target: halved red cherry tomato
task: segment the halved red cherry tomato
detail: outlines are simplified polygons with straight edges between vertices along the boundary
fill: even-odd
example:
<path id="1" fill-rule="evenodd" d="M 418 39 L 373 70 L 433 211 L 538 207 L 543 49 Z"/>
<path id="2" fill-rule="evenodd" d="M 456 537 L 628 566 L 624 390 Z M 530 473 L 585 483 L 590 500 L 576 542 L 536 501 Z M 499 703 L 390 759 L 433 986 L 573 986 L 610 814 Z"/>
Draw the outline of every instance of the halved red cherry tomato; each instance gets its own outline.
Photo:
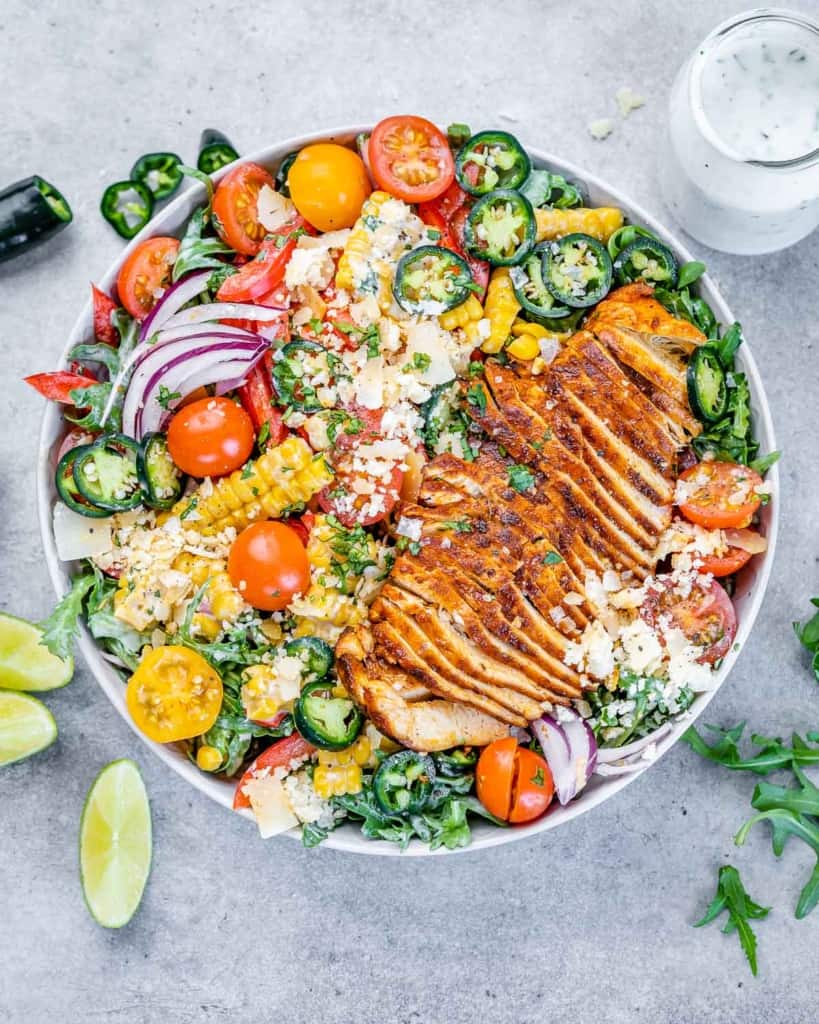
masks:
<path id="1" fill-rule="evenodd" d="M 270 238 L 263 241 L 255 258 L 244 264 L 237 273 L 226 278 L 220 287 L 216 297 L 221 301 L 230 302 L 252 302 L 268 296 L 284 281 L 286 267 L 297 244 L 299 234 L 308 230 L 309 226 L 301 216 L 296 216 L 285 224 Z"/>
<path id="2" fill-rule="evenodd" d="M 292 762 L 307 758 L 315 748 L 301 737 L 299 733 L 294 731 L 291 735 L 275 742 L 254 760 L 242 776 L 236 788 L 233 803 L 233 809 L 249 808 L 251 804 L 249 798 L 244 792 L 244 786 L 260 772 L 266 769 L 272 772 L 275 768 L 288 766 Z"/>
<path id="3" fill-rule="evenodd" d="M 287 520 L 287 525 L 296 532 L 302 542 L 306 547 L 308 543 L 310 534 L 315 524 L 315 514 L 311 512 L 307 511 L 298 518 L 292 518 Z"/>
<path id="4" fill-rule="evenodd" d="M 208 397 L 184 406 L 175 413 L 169 424 L 167 435 L 168 449 L 175 464 L 185 473 L 194 477 L 220 477 L 238 469 L 250 456 L 255 440 L 255 435 L 250 417 L 238 404 L 224 397 Z"/>
<path id="5" fill-rule="evenodd" d="M 83 375 L 64 371 L 55 371 L 30 375 L 24 378 L 25 382 L 31 386 L 47 399 L 65 404 L 75 405 L 70 393 L 76 389 L 86 388 L 98 383 L 96 379 L 87 375 Z"/>
<path id="6" fill-rule="evenodd" d="M 257 205 L 258 194 L 264 185 L 275 188 L 274 178 L 263 168 L 253 163 L 244 163 L 228 173 L 217 186 L 213 202 L 214 225 L 221 238 L 240 254 L 254 256 L 259 252 L 267 232 L 258 218 Z"/>
<path id="7" fill-rule="evenodd" d="M 671 624 L 679 628 L 693 645 L 704 649 L 697 661 L 711 665 L 726 656 L 732 645 L 737 629 L 736 613 L 732 601 L 722 586 L 714 579 L 709 585 L 697 579 L 686 597 L 677 593 L 673 581 L 667 577 L 659 577 L 648 587 L 645 600 L 640 610 L 641 617 L 655 630 L 663 619 L 670 616 Z"/>
<path id="8" fill-rule="evenodd" d="M 710 529 L 742 528 L 748 526 L 763 500 L 757 490 L 763 483 L 761 475 L 744 465 L 714 460 L 700 463 L 680 474 L 678 485 L 679 508 L 683 516 L 690 521 Z"/>
<path id="9" fill-rule="evenodd" d="M 117 308 L 117 303 L 92 283 L 92 300 L 94 335 L 97 340 L 115 347 L 119 344 L 119 335 L 111 321 L 111 315 Z"/>
<path id="10" fill-rule="evenodd" d="M 454 161 L 445 135 L 433 124 L 425 119 L 409 115 L 400 115 L 387 118 L 378 123 L 370 136 L 368 152 L 373 174 L 379 187 L 405 202 L 419 203 L 432 200 L 447 190 L 454 178 Z"/>
<path id="11" fill-rule="evenodd" d="M 418 214 L 427 226 L 437 232 L 439 236 L 436 241 L 437 245 L 455 252 L 461 255 L 458 243 L 446 219 L 433 203 L 428 204 L 421 204 L 418 208 Z"/>
<path id="12" fill-rule="evenodd" d="M 489 812 L 502 819 L 515 823 L 529 822 L 541 816 L 549 807 L 554 795 L 553 777 L 545 759 L 531 750 L 520 746 L 514 736 L 492 742 L 484 748 L 478 761 L 476 772 L 476 785 L 478 797 Z"/>
<path id="13" fill-rule="evenodd" d="M 702 556 L 698 571 L 704 574 L 711 574 L 717 577 L 725 577 L 733 574 L 745 566 L 752 556 L 750 552 L 739 548 L 729 547 L 724 555 L 710 555 Z"/>
<path id="14" fill-rule="evenodd" d="M 58 464 L 65 454 L 77 447 L 90 444 L 96 439 L 97 434 L 80 428 L 75 428 L 68 431 L 61 442 L 57 452 L 56 459 Z"/>
<path id="15" fill-rule="evenodd" d="M 141 321 L 151 310 L 164 290 L 170 285 L 172 268 L 181 242 L 175 238 L 159 236 L 145 240 L 134 249 L 122 265 L 117 280 L 117 291 L 120 301 L 130 315 Z"/>
<path id="16" fill-rule="evenodd" d="M 251 524 L 239 534 L 231 547 L 228 558 L 228 572 L 233 583 L 247 602 L 255 608 L 267 611 L 279 611 L 287 607 L 294 595 L 307 592 L 310 582 L 310 569 L 305 547 L 297 532 L 285 523 L 272 521 Z"/>

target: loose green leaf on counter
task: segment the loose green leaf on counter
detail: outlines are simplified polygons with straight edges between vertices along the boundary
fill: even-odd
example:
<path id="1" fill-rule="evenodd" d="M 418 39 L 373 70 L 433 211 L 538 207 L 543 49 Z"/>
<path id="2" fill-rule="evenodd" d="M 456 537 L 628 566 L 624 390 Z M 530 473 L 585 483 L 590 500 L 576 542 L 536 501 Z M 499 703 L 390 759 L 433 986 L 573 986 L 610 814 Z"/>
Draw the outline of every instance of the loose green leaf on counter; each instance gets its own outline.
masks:
<path id="1" fill-rule="evenodd" d="M 728 914 L 728 920 L 722 930 L 726 935 L 736 931 L 753 975 L 757 976 L 757 940 L 749 921 L 765 919 L 772 908 L 761 906 L 753 901 L 745 889 L 737 869 L 730 865 L 725 865 L 720 868 L 716 895 L 702 919 L 695 923 L 694 927 L 701 927 L 712 922 L 725 910 Z"/>
<path id="2" fill-rule="evenodd" d="M 776 770 L 801 765 L 819 764 L 819 748 L 809 746 L 797 733 L 792 734 L 792 747 L 785 746 L 781 739 L 752 734 L 750 741 L 760 749 L 748 758 L 742 758 L 738 746 L 745 727 L 745 721 L 729 730 L 724 730 L 714 726 L 705 727 L 719 737 L 715 744 L 709 745 L 695 727 L 690 727 L 682 738 L 697 753 L 703 757 L 732 770 L 749 771 L 764 775 Z M 808 732 L 808 738 L 812 739 L 815 734 Z"/>
<path id="3" fill-rule="evenodd" d="M 794 622 L 793 627 L 796 635 L 802 645 L 813 655 L 812 668 L 816 678 L 819 683 L 819 610 L 813 616 L 804 623 Z M 810 602 L 819 609 L 819 597 L 813 597 Z"/>
<path id="4" fill-rule="evenodd" d="M 788 837 L 794 835 L 801 839 L 813 850 L 817 857 L 817 863 L 808 881 L 802 890 L 795 911 L 795 916 L 800 920 L 814 909 L 819 899 L 819 825 L 809 818 L 785 807 L 775 807 L 758 814 L 745 823 L 736 835 L 734 841 L 737 846 L 742 846 L 754 825 L 763 821 L 769 821 L 772 831 L 772 844 L 775 856 L 781 856 Z"/>

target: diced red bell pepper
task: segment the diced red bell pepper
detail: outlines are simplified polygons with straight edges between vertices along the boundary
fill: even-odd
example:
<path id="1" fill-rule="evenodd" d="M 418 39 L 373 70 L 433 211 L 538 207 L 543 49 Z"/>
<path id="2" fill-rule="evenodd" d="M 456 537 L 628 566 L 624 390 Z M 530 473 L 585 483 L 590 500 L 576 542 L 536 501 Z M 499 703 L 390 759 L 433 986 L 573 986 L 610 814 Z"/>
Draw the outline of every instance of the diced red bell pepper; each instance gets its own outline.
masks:
<path id="1" fill-rule="evenodd" d="M 75 404 L 70 395 L 72 390 L 89 387 L 99 382 L 92 377 L 64 371 L 57 371 L 30 375 L 23 380 L 31 386 L 47 399 L 70 405 Z"/>
<path id="2" fill-rule="evenodd" d="M 241 778 L 236 788 L 233 803 L 233 809 L 249 808 L 251 804 L 248 796 L 244 793 L 243 788 L 255 775 L 263 770 L 268 769 L 272 772 L 275 768 L 288 766 L 292 761 L 303 759 L 310 755 L 315 748 L 309 743 L 296 731 L 289 736 L 275 742 L 254 760 Z"/>
<path id="3" fill-rule="evenodd" d="M 117 348 L 120 340 L 119 335 L 111 320 L 111 315 L 117 308 L 117 304 L 108 296 L 92 283 L 93 320 L 94 334 L 97 340 Z"/>

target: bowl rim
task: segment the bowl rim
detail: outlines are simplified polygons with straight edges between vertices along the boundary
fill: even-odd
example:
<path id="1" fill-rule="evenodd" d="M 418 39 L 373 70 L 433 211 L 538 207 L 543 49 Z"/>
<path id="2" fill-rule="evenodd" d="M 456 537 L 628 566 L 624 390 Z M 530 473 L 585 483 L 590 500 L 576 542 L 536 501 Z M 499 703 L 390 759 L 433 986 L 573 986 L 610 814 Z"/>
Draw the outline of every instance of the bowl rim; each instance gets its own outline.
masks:
<path id="1" fill-rule="evenodd" d="M 566 807 L 557 807 L 532 824 L 503 829 L 474 821 L 472 844 L 455 850 L 431 850 L 415 838 L 404 851 L 395 843 L 364 838 L 354 822 L 333 831 L 321 845 L 346 852 L 380 856 L 438 856 L 475 852 L 538 835 L 571 821 L 619 793 L 660 760 L 704 710 L 727 679 L 752 630 L 767 589 L 777 541 L 779 513 L 779 468 L 775 464 L 768 473 L 772 499 L 764 511 L 768 549 L 756 563 L 754 580 L 748 591 L 734 646 L 722 663 L 713 689 L 697 695 L 689 712 L 674 722 L 670 731 L 657 743 L 656 754 L 643 768 L 626 775 L 603 779 Z M 194 787 L 230 810 L 235 785 L 202 772 L 174 747 L 156 743 L 141 734 L 126 710 L 123 682 L 82 623 L 77 647 L 98 684 L 130 728 L 163 762 Z M 51 452 L 61 421 L 60 409 L 49 403 L 40 422 L 37 462 L 37 511 L 47 569 L 58 598 L 68 590 L 69 574 L 57 555 L 52 523 L 54 492 Z M 559 156 L 523 143 L 535 166 L 553 169 L 623 209 L 629 221 L 646 225 L 685 262 L 695 259 L 683 242 L 638 203 L 600 177 Z M 197 181 L 168 203 L 116 257 L 101 280 L 102 289 L 109 291 L 124 260 L 144 239 L 161 233 L 183 209 L 185 217 L 206 198 L 204 185 Z M 337 140 L 349 144 L 359 133 L 371 131 L 372 125 L 356 125 L 321 130 L 275 142 L 243 157 L 211 176 L 216 183 L 238 163 L 277 164 L 286 154 L 313 142 Z M 757 364 L 746 339 L 737 358 L 749 380 L 756 433 L 766 451 L 775 451 L 775 438 L 770 408 Z M 699 281 L 720 322 L 731 323 L 735 318 L 712 278 L 706 272 Z M 91 299 L 87 300 L 75 322 L 58 361 L 62 366 L 69 350 L 87 335 L 91 322 Z M 299 840 L 300 828 L 282 834 Z"/>

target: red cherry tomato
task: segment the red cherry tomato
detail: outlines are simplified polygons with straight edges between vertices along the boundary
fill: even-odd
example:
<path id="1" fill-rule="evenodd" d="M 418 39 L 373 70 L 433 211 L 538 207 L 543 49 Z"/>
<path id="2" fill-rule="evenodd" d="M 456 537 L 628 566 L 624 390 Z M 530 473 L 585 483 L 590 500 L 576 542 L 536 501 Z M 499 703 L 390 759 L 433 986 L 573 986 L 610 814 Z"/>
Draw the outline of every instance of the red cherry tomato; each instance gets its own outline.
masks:
<path id="1" fill-rule="evenodd" d="M 729 547 L 724 555 L 707 555 L 702 557 L 701 564 L 697 567 L 699 572 L 719 577 L 725 577 L 735 573 L 745 566 L 752 556 L 751 553 L 740 548 Z"/>
<path id="2" fill-rule="evenodd" d="M 258 773 L 266 769 L 272 772 L 276 767 L 287 767 L 291 762 L 301 760 L 309 756 L 315 748 L 301 737 L 299 733 L 294 731 L 291 735 L 275 742 L 254 760 L 242 776 L 236 788 L 233 803 L 233 809 L 247 808 L 251 806 L 249 798 L 244 792 L 244 786 Z"/>
<path id="3" fill-rule="evenodd" d="M 422 118 L 408 115 L 400 115 L 383 119 L 373 130 L 367 147 L 372 172 L 380 188 L 407 202 L 418 203 L 432 200 L 447 190 L 454 178 L 454 161 L 445 135 L 432 123 Z"/>
<path id="4" fill-rule="evenodd" d="M 170 286 L 172 269 L 180 244 L 179 239 L 161 236 L 144 240 L 130 254 L 121 267 L 117 281 L 117 291 L 120 301 L 130 315 L 138 320 L 144 319 L 156 303 L 163 290 Z"/>
<path id="5" fill-rule="evenodd" d="M 226 278 L 218 290 L 217 300 L 227 302 L 252 302 L 264 299 L 282 284 L 287 264 L 297 244 L 299 233 L 305 232 L 309 227 L 302 217 L 296 216 L 274 233 L 272 238 L 263 241 L 255 258 L 244 264 L 237 273 Z"/>
<path id="6" fill-rule="evenodd" d="M 515 738 L 509 737 L 495 741 L 484 748 L 478 761 L 476 772 L 476 785 L 478 797 L 489 812 L 502 819 L 515 823 L 529 822 L 541 816 L 549 807 L 554 795 L 553 777 L 545 759 L 528 748 L 520 747 Z"/>
<path id="7" fill-rule="evenodd" d="M 732 601 L 722 586 L 714 579 L 709 585 L 699 580 L 695 582 L 687 596 L 678 594 L 672 581 L 666 577 L 658 577 L 648 588 L 645 600 L 640 610 L 640 615 L 653 629 L 657 628 L 663 618 L 670 617 L 672 624 L 680 629 L 692 644 L 703 649 L 697 661 L 711 665 L 726 656 L 732 645 L 737 629 L 736 613 Z"/>
<path id="8" fill-rule="evenodd" d="M 266 521 L 252 524 L 240 533 L 232 545 L 228 558 L 228 572 L 232 582 L 245 600 L 255 608 L 268 611 L 284 610 L 296 594 L 306 592 L 310 583 L 310 569 L 305 547 L 296 531 L 282 522 Z"/>
<path id="9" fill-rule="evenodd" d="M 334 515 L 347 528 L 372 525 L 385 519 L 399 501 L 405 472 L 397 464 L 383 475 L 375 477 L 355 468 L 354 462 L 356 448 L 347 451 L 337 450 L 333 463 L 335 474 L 334 481 L 318 493 L 319 506 L 326 512 Z"/>
<path id="10" fill-rule="evenodd" d="M 477 296 L 483 301 L 489 280 L 490 272 L 490 266 L 486 261 L 476 258 L 466 249 L 465 236 L 465 227 L 471 204 L 468 204 L 457 210 L 453 215 L 450 222 L 450 230 L 457 243 L 456 251 L 463 254 L 470 268 L 474 282 L 483 290 Z"/>
<path id="11" fill-rule="evenodd" d="M 761 476 L 747 466 L 714 460 L 700 463 L 680 474 L 678 484 L 679 507 L 683 516 L 690 521 L 710 529 L 742 528 L 748 526 L 761 503 L 761 494 L 756 491 L 763 483 Z"/>
<path id="12" fill-rule="evenodd" d="M 220 182 L 216 189 L 213 202 L 214 223 L 221 238 L 240 254 L 254 256 L 260 251 L 267 232 L 258 218 L 257 203 L 259 192 L 264 185 L 275 188 L 274 178 L 263 168 L 253 163 L 244 163 L 229 172 Z"/>
<path id="13" fill-rule="evenodd" d="M 245 463 L 253 450 L 255 436 L 250 416 L 238 405 L 225 397 L 207 397 L 180 408 L 171 419 L 167 434 L 168 448 L 173 461 L 184 472 L 193 477 L 223 476 L 237 469 Z"/>

